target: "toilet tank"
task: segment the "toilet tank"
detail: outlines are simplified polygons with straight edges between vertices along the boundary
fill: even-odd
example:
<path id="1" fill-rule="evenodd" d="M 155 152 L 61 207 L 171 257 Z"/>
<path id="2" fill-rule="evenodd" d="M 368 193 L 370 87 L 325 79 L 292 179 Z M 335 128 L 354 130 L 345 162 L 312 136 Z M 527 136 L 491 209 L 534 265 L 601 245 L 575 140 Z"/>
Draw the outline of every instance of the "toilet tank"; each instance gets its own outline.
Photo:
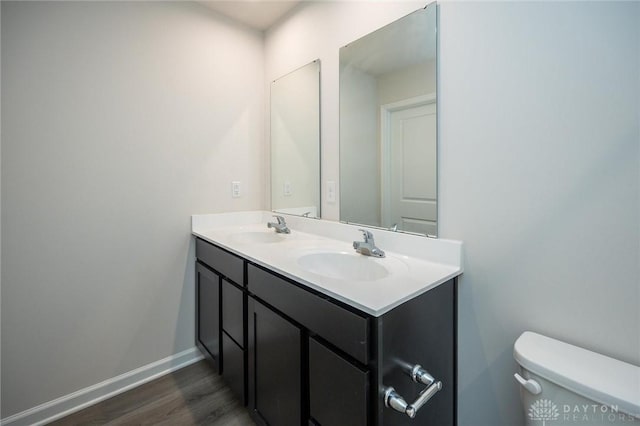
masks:
<path id="1" fill-rule="evenodd" d="M 620 424 L 617 422 L 609 423 L 609 418 L 614 418 L 630 425 L 640 424 L 640 367 L 618 360 L 532 332 L 525 332 L 516 341 L 514 347 L 514 357 L 522 368 L 522 376 L 516 374 L 516 379 L 523 385 L 522 392 L 524 407 L 530 420 L 532 409 L 548 410 L 550 416 L 547 420 L 561 420 L 555 424 L 565 424 L 561 419 L 589 419 L 602 418 L 602 424 Z M 579 421 L 573 424 L 584 424 Z"/>

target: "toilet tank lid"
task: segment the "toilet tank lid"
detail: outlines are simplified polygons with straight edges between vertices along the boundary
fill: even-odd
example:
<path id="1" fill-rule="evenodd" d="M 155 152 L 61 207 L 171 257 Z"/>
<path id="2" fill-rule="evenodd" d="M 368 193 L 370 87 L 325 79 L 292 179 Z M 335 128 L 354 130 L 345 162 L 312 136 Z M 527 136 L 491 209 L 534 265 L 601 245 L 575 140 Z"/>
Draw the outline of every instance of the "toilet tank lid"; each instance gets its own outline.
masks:
<path id="1" fill-rule="evenodd" d="M 640 367 L 618 360 L 532 332 L 526 331 L 518 338 L 514 346 L 514 358 L 525 369 L 573 392 L 604 405 L 618 407 L 619 411 L 640 418 Z"/>

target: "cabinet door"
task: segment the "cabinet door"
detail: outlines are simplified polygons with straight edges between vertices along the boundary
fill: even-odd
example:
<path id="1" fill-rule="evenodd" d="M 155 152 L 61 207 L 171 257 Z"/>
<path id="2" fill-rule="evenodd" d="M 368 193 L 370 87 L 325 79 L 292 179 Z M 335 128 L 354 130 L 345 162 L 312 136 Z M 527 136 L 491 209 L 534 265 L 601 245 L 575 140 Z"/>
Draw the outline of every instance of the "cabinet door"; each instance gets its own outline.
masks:
<path id="1" fill-rule="evenodd" d="M 221 333 L 222 343 L 222 350 L 224 365 L 224 370 L 222 375 L 225 381 L 229 386 L 235 395 L 239 398 L 243 405 L 246 404 L 245 391 L 245 354 L 243 349 L 237 345 L 235 341 L 232 339 L 224 331 Z"/>
<path id="2" fill-rule="evenodd" d="M 220 280 L 219 276 L 197 262 L 196 266 L 197 300 L 197 337 L 199 342 L 204 348 L 208 354 L 215 362 L 219 371 L 220 367 Z"/>
<path id="3" fill-rule="evenodd" d="M 309 339 L 309 384 L 310 414 L 315 423 L 324 426 L 367 426 L 369 387 L 368 372 L 357 367 L 314 339 Z"/>
<path id="4" fill-rule="evenodd" d="M 249 406 L 253 411 L 258 420 L 270 426 L 299 426 L 302 422 L 301 361 L 301 353 L 302 335 L 301 330 L 273 311 L 249 297 Z"/>
<path id="5" fill-rule="evenodd" d="M 245 327 L 244 294 L 242 290 L 222 278 L 222 328 L 240 347 L 244 348 L 245 342 Z"/>

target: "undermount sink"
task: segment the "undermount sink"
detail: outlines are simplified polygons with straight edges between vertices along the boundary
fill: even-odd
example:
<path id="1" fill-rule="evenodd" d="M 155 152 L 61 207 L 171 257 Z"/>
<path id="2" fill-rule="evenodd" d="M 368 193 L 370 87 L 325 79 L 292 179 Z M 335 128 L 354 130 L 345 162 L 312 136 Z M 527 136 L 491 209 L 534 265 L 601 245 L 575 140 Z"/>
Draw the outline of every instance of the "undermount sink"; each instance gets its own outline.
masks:
<path id="1" fill-rule="evenodd" d="M 297 261 L 298 265 L 309 272 L 323 276 L 336 279 L 356 281 L 374 281 L 388 276 L 390 272 L 385 266 L 381 264 L 381 259 L 369 257 L 354 253 L 332 252 L 322 252 L 318 253 L 313 253 L 301 256 Z"/>
<path id="2" fill-rule="evenodd" d="M 284 239 L 287 237 L 283 234 L 276 233 L 272 231 L 246 231 L 237 233 L 231 235 L 230 238 L 233 242 L 244 244 L 265 243 L 274 243 L 286 240 Z"/>

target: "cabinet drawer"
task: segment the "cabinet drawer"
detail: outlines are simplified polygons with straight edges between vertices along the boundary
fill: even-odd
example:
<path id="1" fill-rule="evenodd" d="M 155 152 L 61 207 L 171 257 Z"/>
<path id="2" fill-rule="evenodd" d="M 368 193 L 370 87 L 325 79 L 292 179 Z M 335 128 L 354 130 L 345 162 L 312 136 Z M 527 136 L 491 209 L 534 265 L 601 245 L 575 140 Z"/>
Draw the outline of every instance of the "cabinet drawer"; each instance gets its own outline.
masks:
<path id="1" fill-rule="evenodd" d="M 244 285 L 244 263 L 243 259 L 232 254 L 201 239 L 196 239 L 196 257 L 202 262 L 206 264 L 234 282 L 240 285 Z"/>
<path id="2" fill-rule="evenodd" d="M 251 264 L 248 267 L 248 281 L 249 291 L 312 331 L 364 364 L 368 364 L 368 320 L 364 317 L 351 312 L 329 301 Z"/>
<path id="3" fill-rule="evenodd" d="M 229 386 L 235 395 L 241 400 L 243 405 L 246 404 L 245 391 L 245 375 L 244 350 L 237 345 L 224 331 L 222 334 L 222 349 L 223 353 L 222 358 L 223 366 L 222 377 Z"/>
<path id="4" fill-rule="evenodd" d="M 310 415 L 314 421 L 322 426 L 340 426 L 344 425 L 357 426 L 367 426 L 369 373 L 358 368 L 312 338 L 309 341 L 309 381 Z"/>
<path id="5" fill-rule="evenodd" d="M 240 347 L 244 347 L 244 311 L 243 294 L 242 290 L 238 288 L 234 285 L 223 279 L 222 282 L 222 327 L 226 332 Z"/>

